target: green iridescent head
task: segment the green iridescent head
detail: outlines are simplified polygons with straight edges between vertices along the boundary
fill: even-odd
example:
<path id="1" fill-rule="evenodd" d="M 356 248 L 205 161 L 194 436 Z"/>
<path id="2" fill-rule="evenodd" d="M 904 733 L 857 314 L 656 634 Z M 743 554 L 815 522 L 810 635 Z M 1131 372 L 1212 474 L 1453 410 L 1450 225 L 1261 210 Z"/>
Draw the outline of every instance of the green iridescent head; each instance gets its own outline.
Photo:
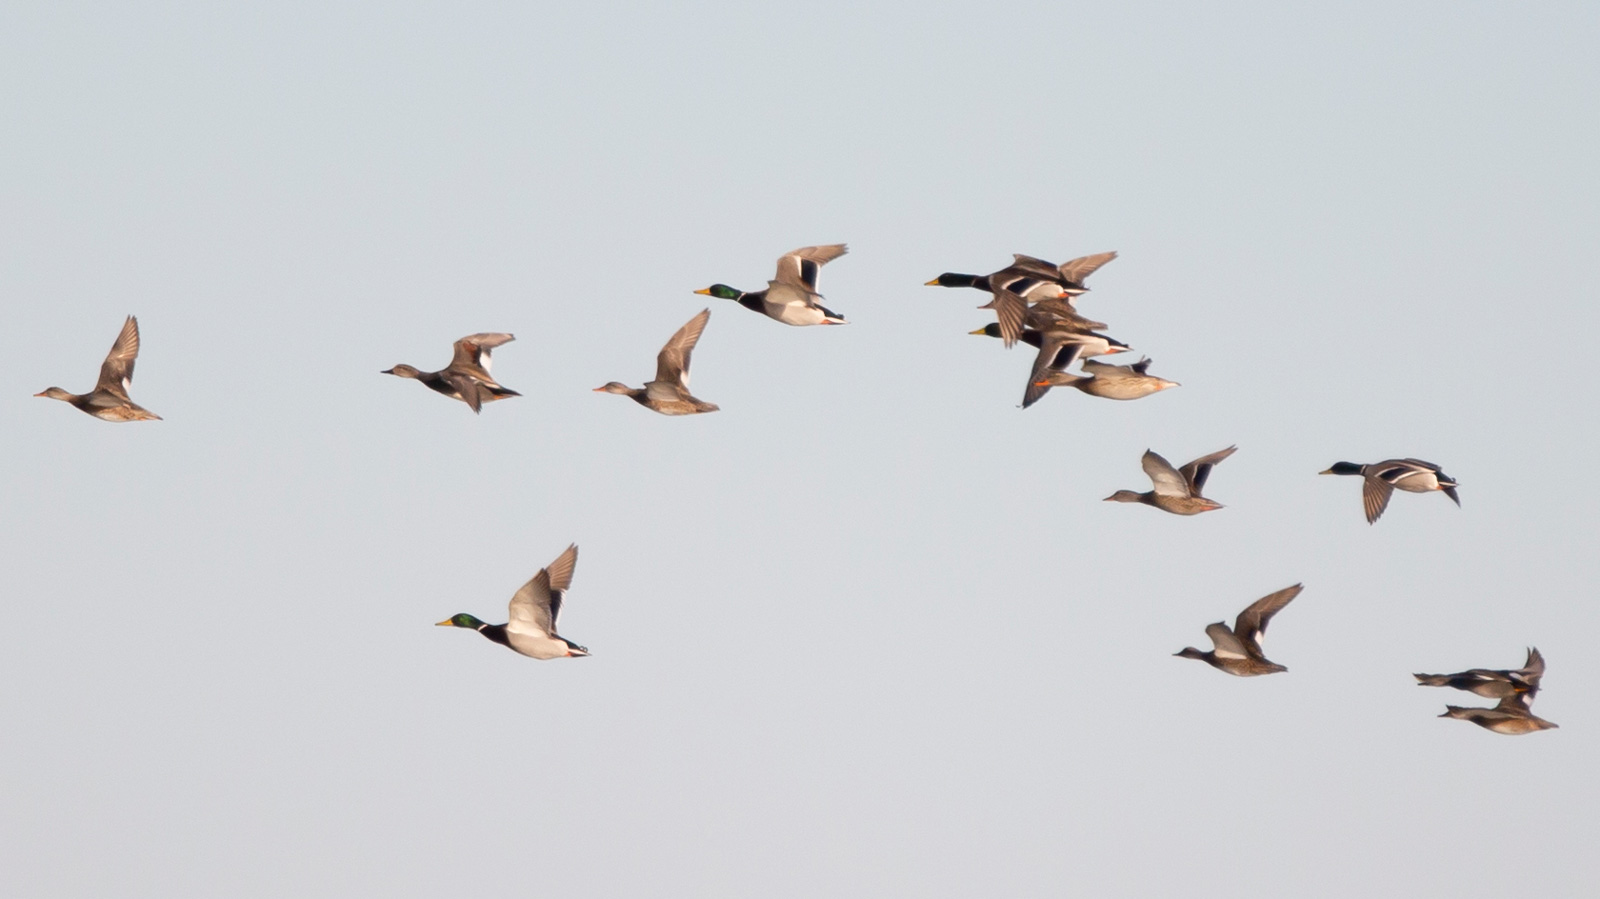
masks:
<path id="1" fill-rule="evenodd" d="M 737 300 L 744 295 L 744 292 L 735 289 L 725 284 L 717 283 L 707 288 L 695 291 L 696 294 L 712 296 L 718 298 L 732 300 Z"/>
<path id="2" fill-rule="evenodd" d="M 437 622 L 435 626 L 452 626 L 476 630 L 486 625 L 486 623 L 467 613 L 459 613 L 444 621 Z"/>

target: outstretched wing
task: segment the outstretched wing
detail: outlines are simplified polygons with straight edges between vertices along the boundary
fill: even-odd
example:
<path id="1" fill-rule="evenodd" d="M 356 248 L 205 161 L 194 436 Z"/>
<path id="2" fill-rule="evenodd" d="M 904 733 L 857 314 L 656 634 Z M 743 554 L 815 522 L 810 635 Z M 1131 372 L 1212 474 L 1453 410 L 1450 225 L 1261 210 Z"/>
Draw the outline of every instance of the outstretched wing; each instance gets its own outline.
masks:
<path id="1" fill-rule="evenodd" d="M 1023 322 L 1028 310 L 1026 302 L 1017 294 L 1003 287 L 994 287 L 992 301 L 977 308 L 995 310 L 1004 346 L 1008 348 L 1014 345 L 1020 337 L 1023 330 Z"/>
<path id="2" fill-rule="evenodd" d="M 1203 487 L 1212 469 L 1220 462 L 1233 454 L 1236 450 L 1236 445 L 1199 458 L 1185 465 L 1180 471 L 1189 487 L 1192 496 L 1201 496 Z"/>
<path id="3" fill-rule="evenodd" d="M 125 400 L 129 399 L 127 391 L 130 386 L 135 364 L 140 347 L 140 338 L 136 317 L 129 315 L 102 365 L 96 388 L 118 395 Z"/>
<path id="4" fill-rule="evenodd" d="M 515 339 L 511 333 L 485 332 L 466 336 L 454 342 L 454 352 L 451 367 L 461 367 L 468 366 L 481 369 L 485 375 L 489 374 L 492 361 L 491 357 L 492 349 Z"/>
<path id="5" fill-rule="evenodd" d="M 553 562 L 546 568 L 542 569 L 514 595 L 509 605 L 508 632 L 549 636 L 555 635 L 555 623 L 558 616 L 563 594 L 570 586 L 577 555 L 577 546 L 573 543 Z"/>
<path id="6" fill-rule="evenodd" d="M 1183 497 L 1189 495 L 1188 482 L 1165 458 L 1151 450 L 1147 450 L 1142 459 L 1142 467 L 1153 483 L 1155 493 L 1159 495 Z"/>
<path id="7" fill-rule="evenodd" d="M 1051 371 L 1063 371 L 1070 367 L 1079 357 L 1083 348 L 1082 344 L 1070 339 L 1069 335 L 1049 333 L 1042 336 L 1041 345 L 1028 380 L 1022 404 L 1026 409 L 1036 402 L 1052 388 L 1046 381 Z"/>
<path id="8" fill-rule="evenodd" d="M 846 244 L 837 244 L 805 247 L 787 253 L 778 260 L 776 275 L 774 279 L 777 283 L 803 287 L 808 291 L 815 293 L 817 277 L 820 266 L 849 252 Z"/>
<path id="9" fill-rule="evenodd" d="M 692 318 L 673 335 L 658 354 L 655 382 L 675 383 L 685 388 L 689 385 L 691 354 L 709 319 L 710 311 L 709 307 Z"/>
<path id="10" fill-rule="evenodd" d="M 1383 513 L 1389 501 L 1393 491 L 1391 484 L 1376 477 L 1368 476 L 1363 478 L 1363 502 L 1366 519 L 1369 524 L 1374 523 Z"/>
<path id="11" fill-rule="evenodd" d="M 1104 265 L 1117 257 L 1117 251 L 1110 251 L 1077 258 L 1064 263 L 1059 266 L 1059 272 L 1062 279 L 1072 285 L 1081 286 L 1084 279 Z"/>
<path id="12" fill-rule="evenodd" d="M 1262 637 L 1272 617 L 1303 591 L 1303 585 L 1297 584 L 1268 595 L 1251 604 L 1237 617 L 1234 628 L 1235 634 L 1257 658 L 1262 658 Z"/>

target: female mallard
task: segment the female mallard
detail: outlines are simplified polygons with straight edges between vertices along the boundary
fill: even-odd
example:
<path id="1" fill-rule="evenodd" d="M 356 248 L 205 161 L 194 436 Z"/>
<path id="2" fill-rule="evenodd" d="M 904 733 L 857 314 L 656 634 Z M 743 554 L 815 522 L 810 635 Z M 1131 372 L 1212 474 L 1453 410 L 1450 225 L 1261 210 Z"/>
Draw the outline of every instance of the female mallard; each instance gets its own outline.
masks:
<path id="1" fill-rule="evenodd" d="M 479 413 L 484 403 L 522 395 L 499 384 L 490 375 L 492 349 L 514 340 L 514 336 L 508 333 L 489 332 L 469 335 L 455 342 L 452 362 L 446 368 L 433 372 L 423 372 L 412 366 L 401 364 L 380 373 L 418 380 L 434 391 L 466 403 L 475 413 Z"/>
<path id="2" fill-rule="evenodd" d="M 1369 524 L 1373 523 L 1383 514 L 1394 489 L 1420 493 L 1442 490 L 1459 508 L 1460 502 L 1456 489 L 1458 483 L 1442 472 L 1438 466 L 1418 459 L 1396 459 L 1365 465 L 1340 461 L 1319 474 L 1356 475 L 1363 477 L 1363 501 L 1366 518 Z"/>
<path id="3" fill-rule="evenodd" d="M 789 325 L 796 326 L 846 324 L 844 317 L 820 305 L 822 297 L 815 289 L 819 267 L 845 254 L 848 247 L 844 244 L 802 247 L 785 255 L 778 260 L 776 275 L 765 290 L 747 293 L 719 283 L 694 293 L 733 300 L 747 308 Z"/>
<path id="4" fill-rule="evenodd" d="M 436 626 L 452 626 L 476 630 L 491 641 L 504 645 L 523 655 L 543 660 L 562 657 L 576 657 L 589 655 L 588 649 L 558 635 L 555 630 L 555 625 L 565 594 L 571 583 L 578 551 L 576 544 L 572 544 L 546 568 L 542 569 L 515 594 L 509 604 L 509 623 L 490 625 L 467 613 L 460 613 L 444 621 L 438 622 Z"/>
<path id="5" fill-rule="evenodd" d="M 133 403 L 128 393 L 140 345 L 140 338 L 136 318 L 130 314 L 102 365 L 96 386 L 91 392 L 77 396 L 53 385 L 35 396 L 65 401 L 84 412 L 104 421 L 119 422 L 146 420 L 161 420 L 161 417 Z"/>
<path id="6" fill-rule="evenodd" d="M 1007 349 L 1020 339 L 1029 302 L 1050 299 L 1064 299 L 1064 309 L 1076 316 L 1069 298 L 1088 291 L 1082 280 L 1118 255 L 1113 251 L 1078 258 L 1058 266 L 1040 259 L 1022 254 L 1015 254 L 1012 265 L 986 276 L 946 272 L 927 282 L 925 286 L 970 287 L 990 292 L 994 295 L 990 302 L 978 308 L 995 310 L 1003 339 Z M 1101 327 L 1105 325 L 1084 320 L 1088 325 Z"/>
<path id="7" fill-rule="evenodd" d="M 1175 469 L 1160 455 L 1148 450 L 1142 458 L 1142 467 L 1153 482 L 1154 490 L 1144 493 L 1119 490 L 1104 500 L 1150 505 L 1174 514 L 1191 515 L 1222 508 L 1224 506 L 1202 496 L 1201 491 L 1213 467 L 1236 452 L 1236 445 L 1191 461 L 1180 469 Z"/>
<path id="8" fill-rule="evenodd" d="M 628 396 L 641 405 L 665 415 L 685 415 L 718 411 L 719 406 L 696 399 L 688 392 L 690 356 L 708 321 L 711 310 L 705 309 L 678 330 L 661 350 L 657 359 L 658 365 L 655 380 L 646 383 L 642 389 L 634 389 L 615 381 L 609 382 L 594 391 Z"/>
<path id="9" fill-rule="evenodd" d="M 1413 674 L 1421 686 L 1446 686 L 1466 691 L 1488 698 L 1502 699 L 1521 694 L 1532 700 L 1539 690 L 1539 683 L 1545 671 L 1545 661 L 1536 648 L 1529 648 L 1524 668 L 1513 670 L 1472 669 L 1452 674 Z"/>
<path id="10" fill-rule="evenodd" d="M 1304 589 L 1300 583 L 1258 599 L 1240 613 L 1233 628 L 1229 629 L 1225 622 L 1218 622 L 1207 626 L 1205 630 L 1214 643 L 1214 651 L 1202 651 L 1192 647 L 1186 647 L 1175 656 L 1202 660 L 1224 672 L 1237 676 L 1257 676 L 1286 671 L 1286 667 L 1268 660 L 1263 656 L 1262 639 L 1271 618 L 1297 596 Z"/>
<path id="11" fill-rule="evenodd" d="M 1116 400 L 1136 400 L 1158 391 L 1182 385 L 1146 373 L 1151 361 L 1146 358 L 1127 366 L 1114 365 L 1086 359 L 1082 369 L 1089 377 L 1056 370 L 1047 372 L 1043 380 L 1035 382 L 1030 386 L 1044 390 L 1057 386 L 1070 386 L 1090 395 Z"/>
<path id="12" fill-rule="evenodd" d="M 1508 735 L 1520 735 L 1547 729 L 1559 728 L 1557 724 L 1538 717 L 1531 712 L 1529 693 L 1508 695 L 1492 708 L 1447 706 L 1447 711 L 1439 716 L 1469 721 L 1493 732 Z"/>

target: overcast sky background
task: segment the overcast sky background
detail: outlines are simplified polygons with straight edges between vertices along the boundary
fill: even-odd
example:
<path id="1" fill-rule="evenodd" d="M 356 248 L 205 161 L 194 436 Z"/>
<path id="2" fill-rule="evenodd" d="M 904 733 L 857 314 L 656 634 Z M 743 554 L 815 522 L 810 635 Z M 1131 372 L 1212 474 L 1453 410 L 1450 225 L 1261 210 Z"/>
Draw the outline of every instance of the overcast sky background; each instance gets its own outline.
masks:
<path id="1" fill-rule="evenodd" d="M 618 4 L 47 4 L 0 8 L 0 592 L 0 879 L 15 896 L 693 896 L 1591 895 L 1600 745 L 1594 257 L 1600 242 L 1600 9 L 1591 3 L 943 3 L 878 7 Z M 1184 386 L 1129 404 L 1060 391 L 1018 410 L 1031 352 L 965 333 L 991 320 L 981 293 L 921 286 L 942 271 L 991 272 L 1017 251 L 1057 259 L 1118 249 L 1079 306 Z M 852 252 L 823 269 L 820 288 L 850 327 L 792 329 L 719 300 L 694 358 L 694 392 L 722 412 L 669 420 L 592 387 L 649 379 L 660 344 L 709 300 L 690 292 L 718 281 L 757 290 L 790 248 L 844 240 Z M 573 540 L 582 551 L 560 628 L 594 657 L 540 663 L 434 622 L 461 610 L 501 622 L 511 593 Z M 1550 661 L 1536 711 L 1562 729 L 1513 739 L 1434 716 L 1476 696 L 1415 686 L 1410 672 L 1518 666 L 1532 644 Z M 1307 590 L 1272 623 L 1266 649 L 1288 674 L 1242 680 L 1170 655 L 1264 594 L 1303 580 Z M 144 331 L 132 397 L 167 420 L 114 426 L 30 395 L 52 385 L 85 392 L 127 313 Z M 382 368 L 441 368 L 462 334 L 511 330 L 494 373 L 525 396 L 472 412 Z M 1120 488 L 1149 489 L 1138 459 L 1148 446 L 1178 463 L 1237 442 L 1206 491 L 1228 508 L 1191 519 L 1099 500 Z M 1398 494 L 1377 526 L 1363 522 L 1358 480 L 1316 476 L 1335 460 L 1430 459 L 1461 481 L 1462 509 L 1441 496 Z"/>

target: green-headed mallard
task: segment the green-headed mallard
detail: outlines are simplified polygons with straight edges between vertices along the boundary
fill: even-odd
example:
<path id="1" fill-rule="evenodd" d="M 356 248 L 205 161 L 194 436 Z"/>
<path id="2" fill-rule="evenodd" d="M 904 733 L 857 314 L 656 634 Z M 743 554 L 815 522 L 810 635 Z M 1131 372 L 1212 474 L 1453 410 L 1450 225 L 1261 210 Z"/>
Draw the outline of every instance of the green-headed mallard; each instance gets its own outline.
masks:
<path id="1" fill-rule="evenodd" d="M 161 417 L 135 404 L 128 394 L 140 345 L 140 337 L 136 317 L 129 315 L 111 349 L 102 364 L 97 384 L 88 394 L 76 395 L 54 386 L 34 395 L 64 401 L 84 412 L 104 421 L 119 422 L 150 420 L 161 420 Z"/>
<path id="2" fill-rule="evenodd" d="M 1014 254 L 1013 265 L 987 275 L 976 275 L 946 272 L 927 282 L 927 286 L 970 287 L 990 292 L 994 298 L 980 308 L 995 310 L 1004 344 L 1008 348 L 1020 339 L 1029 302 L 1050 299 L 1066 300 L 1062 308 L 1076 317 L 1069 298 L 1088 291 L 1082 280 L 1116 256 L 1116 252 L 1106 252 L 1072 260 L 1059 266 L 1024 254 Z M 1085 321 L 1089 327 L 1105 327 L 1100 323 Z"/>
<path id="3" fill-rule="evenodd" d="M 685 415 L 718 411 L 719 406 L 696 399 L 688 392 L 690 356 L 709 319 L 710 310 L 705 308 L 677 331 L 658 354 L 656 377 L 639 390 L 615 381 L 609 382 L 594 391 L 628 396 L 641 405 L 665 415 Z"/>
<path id="4" fill-rule="evenodd" d="M 1153 483 L 1154 489 L 1146 494 L 1120 489 L 1104 501 L 1148 504 L 1173 514 L 1190 515 L 1222 508 L 1222 505 L 1202 496 L 1201 492 L 1213 467 L 1236 452 L 1235 445 L 1191 461 L 1180 469 L 1175 469 L 1162 456 L 1148 449 L 1142 458 L 1142 467 Z"/>
<path id="5" fill-rule="evenodd" d="M 1529 648 L 1524 667 L 1513 670 L 1472 669 L 1451 674 L 1413 674 L 1421 686 L 1445 686 L 1466 691 L 1488 698 L 1503 699 L 1509 696 L 1525 694 L 1530 701 L 1538 693 L 1540 680 L 1545 672 L 1545 661 L 1536 648 Z"/>
<path id="6" fill-rule="evenodd" d="M 453 358 L 448 366 L 436 372 L 424 372 L 403 363 L 381 373 L 418 380 L 434 391 L 464 402 L 477 414 L 484 403 L 522 395 L 499 384 L 490 375 L 492 349 L 516 339 L 509 333 L 486 332 L 469 335 L 455 342 Z"/>
<path id="7" fill-rule="evenodd" d="M 554 628 L 566 592 L 570 587 L 578 551 L 576 544 L 572 544 L 546 568 L 542 569 L 515 594 L 509 604 L 509 623 L 494 625 L 488 624 L 467 613 L 460 613 L 436 625 L 474 629 L 491 641 L 504 645 L 523 655 L 542 660 L 563 657 L 576 657 L 590 655 L 586 648 L 558 635 Z"/>
<path id="8" fill-rule="evenodd" d="M 845 244 L 802 247 L 779 258 L 775 278 L 768 282 L 768 289 L 745 293 L 720 282 L 694 293 L 735 301 L 747 308 L 786 324 L 797 326 L 846 324 L 844 317 L 822 306 L 819 301 L 823 298 L 816 290 L 817 275 L 821 266 L 845 254 L 848 248 Z"/>
<path id="9" fill-rule="evenodd" d="M 1134 400 L 1168 388 L 1182 386 L 1177 383 L 1147 374 L 1150 359 L 1144 358 L 1138 362 L 1125 366 L 1086 360 L 1082 368 L 1087 377 L 1058 370 L 1048 372 L 1042 380 L 1034 382 L 1032 386 L 1045 389 L 1058 386 L 1070 386 L 1090 395 L 1115 400 Z"/>
<path id="10" fill-rule="evenodd" d="M 1240 613 L 1233 628 L 1229 629 L 1225 622 L 1218 622 L 1207 626 L 1205 630 L 1214 643 L 1214 651 L 1202 651 L 1192 647 L 1186 647 L 1174 655 L 1204 661 L 1218 669 L 1236 676 L 1257 676 L 1286 671 L 1286 667 L 1265 659 L 1262 648 L 1262 638 L 1271 618 L 1297 596 L 1304 589 L 1300 583 L 1258 599 Z"/>
<path id="11" fill-rule="evenodd" d="M 1383 514 L 1394 489 L 1420 493 L 1442 490 L 1459 508 L 1460 502 L 1456 489 L 1458 484 L 1435 464 L 1412 458 L 1405 458 L 1364 465 L 1350 462 L 1339 462 L 1319 474 L 1354 475 L 1363 477 L 1363 502 L 1366 519 L 1370 525 Z"/>

